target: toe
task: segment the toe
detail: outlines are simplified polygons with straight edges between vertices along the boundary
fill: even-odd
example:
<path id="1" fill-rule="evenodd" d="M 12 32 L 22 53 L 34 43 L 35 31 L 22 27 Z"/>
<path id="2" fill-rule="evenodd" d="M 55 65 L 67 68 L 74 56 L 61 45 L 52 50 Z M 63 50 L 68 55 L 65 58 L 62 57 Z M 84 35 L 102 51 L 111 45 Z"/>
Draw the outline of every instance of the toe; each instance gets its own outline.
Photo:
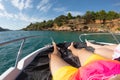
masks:
<path id="1" fill-rule="evenodd" d="M 73 41 L 70 46 L 68 48 L 70 51 L 73 47 L 74 49 L 73 43 Z"/>

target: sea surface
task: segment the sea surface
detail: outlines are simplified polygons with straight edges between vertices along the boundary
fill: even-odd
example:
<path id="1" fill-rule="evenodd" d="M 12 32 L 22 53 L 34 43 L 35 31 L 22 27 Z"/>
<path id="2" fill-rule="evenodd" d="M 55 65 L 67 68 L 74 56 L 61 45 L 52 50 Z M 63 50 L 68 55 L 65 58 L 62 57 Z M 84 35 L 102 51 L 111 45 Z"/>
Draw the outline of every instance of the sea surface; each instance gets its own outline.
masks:
<path id="1" fill-rule="evenodd" d="M 40 48 L 46 45 L 51 44 L 51 37 L 56 43 L 69 42 L 80 42 L 79 35 L 83 33 L 79 32 L 75 32 L 61 31 L 60 31 L 6 31 L 4 32 L 0 32 L 0 43 L 5 42 L 16 39 L 30 36 L 34 36 L 39 35 L 40 37 L 33 38 L 27 39 L 26 40 L 23 48 L 22 53 L 20 57 L 21 58 Z M 21 43 L 21 41 L 19 41 L 17 42 L 12 43 L 2 46 L 0 46 L 0 74 L 1 74 L 10 67 L 15 65 L 15 62 L 17 54 L 18 51 Z M 94 35 L 90 36 L 82 36 L 82 38 L 83 42 L 85 38 L 92 40 L 94 40 L 100 42 L 104 42 L 115 43 L 115 41 L 111 35 Z M 118 34 L 117 36 L 115 36 L 119 39 L 117 40 L 120 40 L 120 38 Z"/>

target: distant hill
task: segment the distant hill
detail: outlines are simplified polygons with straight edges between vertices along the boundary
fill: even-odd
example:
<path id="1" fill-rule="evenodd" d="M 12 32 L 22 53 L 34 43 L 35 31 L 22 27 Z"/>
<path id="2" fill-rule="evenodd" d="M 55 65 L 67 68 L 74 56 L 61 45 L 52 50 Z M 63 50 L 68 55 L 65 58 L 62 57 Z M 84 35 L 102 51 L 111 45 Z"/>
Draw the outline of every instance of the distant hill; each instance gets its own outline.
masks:
<path id="1" fill-rule="evenodd" d="M 88 11 L 83 15 L 72 16 L 72 15 L 73 14 L 69 13 L 66 15 L 61 15 L 57 17 L 53 20 L 51 20 L 45 21 L 45 20 L 41 22 L 31 23 L 22 30 L 30 31 L 33 30 L 51 30 L 66 31 L 74 31 L 89 32 L 106 32 L 111 31 L 116 32 L 120 32 L 120 13 L 118 13 L 114 11 L 110 11 L 106 12 L 105 10 L 103 10 L 96 12 L 92 11 Z"/>
<path id="2" fill-rule="evenodd" d="M 9 31 L 9 29 L 5 29 L 1 27 L 0 26 L 0 31 Z"/>

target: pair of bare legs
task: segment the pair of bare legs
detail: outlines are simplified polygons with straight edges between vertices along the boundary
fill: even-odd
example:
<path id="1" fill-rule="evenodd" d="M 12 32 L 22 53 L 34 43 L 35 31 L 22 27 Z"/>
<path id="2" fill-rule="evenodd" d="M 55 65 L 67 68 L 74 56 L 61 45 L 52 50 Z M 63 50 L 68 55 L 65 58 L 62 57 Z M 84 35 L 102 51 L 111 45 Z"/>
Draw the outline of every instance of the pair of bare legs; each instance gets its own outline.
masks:
<path id="1" fill-rule="evenodd" d="M 50 56 L 50 65 L 51 73 L 54 74 L 54 72 L 61 68 L 65 66 L 71 66 L 71 65 L 65 62 L 61 57 L 57 47 L 55 43 L 53 42 L 54 51 L 53 52 Z M 84 63 L 86 61 L 88 57 L 92 55 L 91 52 L 88 51 L 83 48 L 84 49 L 78 49 L 74 48 L 73 43 L 71 43 L 71 45 L 67 48 L 70 50 L 71 50 L 73 55 L 78 57 L 82 67 Z"/>
<path id="2" fill-rule="evenodd" d="M 109 45 L 104 45 L 104 46 L 93 44 L 87 41 L 86 40 L 87 46 L 90 46 L 94 48 L 95 49 L 94 53 L 98 54 L 107 58 L 112 59 L 112 55 L 114 54 L 114 50 L 117 46 L 117 44 Z"/>
<path id="3" fill-rule="evenodd" d="M 53 45 L 54 49 L 53 53 L 49 55 L 50 59 L 50 68 L 52 75 L 56 72 L 54 71 L 56 71 L 61 68 L 65 66 L 71 66 L 71 65 L 65 62 L 61 57 L 57 47 L 55 43 L 53 41 Z M 74 48 L 73 43 L 71 43 L 71 45 L 67 48 L 70 50 L 71 50 L 73 55 L 78 57 L 82 67 L 84 63 L 88 58 L 89 57 L 92 55 L 91 52 L 90 52 L 83 48 L 84 49 L 78 49 Z M 120 75 L 117 76 L 110 79 L 111 80 L 120 80 Z"/>

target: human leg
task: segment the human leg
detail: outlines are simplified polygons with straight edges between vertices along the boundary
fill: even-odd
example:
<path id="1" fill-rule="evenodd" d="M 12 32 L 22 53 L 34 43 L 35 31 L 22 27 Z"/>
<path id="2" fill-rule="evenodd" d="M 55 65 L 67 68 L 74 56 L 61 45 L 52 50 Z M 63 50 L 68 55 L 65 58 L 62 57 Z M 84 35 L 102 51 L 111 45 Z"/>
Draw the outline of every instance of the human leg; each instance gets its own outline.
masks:
<path id="1" fill-rule="evenodd" d="M 95 49 L 94 52 L 95 53 L 110 59 L 112 59 L 112 55 L 114 54 L 114 50 L 117 46 L 117 44 L 111 45 L 105 45 L 103 46 L 94 44 L 87 41 L 86 40 L 87 46 L 90 46 L 94 48 Z"/>
<path id="2" fill-rule="evenodd" d="M 55 43 L 53 43 L 54 49 L 53 53 L 50 55 L 49 54 L 50 60 L 50 69 L 52 74 L 53 80 L 69 80 L 74 73 L 78 70 L 77 68 L 73 67 L 64 61 L 60 56 L 60 54 Z"/>
<path id="3" fill-rule="evenodd" d="M 100 49 L 95 49 L 94 53 L 97 54 L 98 54 L 107 58 L 112 59 L 112 55 L 114 54 L 114 51 L 110 49 L 106 48 L 98 48 Z"/>
<path id="4" fill-rule="evenodd" d="M 104 60 L 109 59 L 105 57 L 97 54 L 93 54 L 93 53 L 83 48 L 84 49 L 76 49 L 73 45 L 73 43 L 71 43 L 71 45 L 67 48 L 70 50 L 71 50 L 73 55 L 78 57 L 81 64 L 81 66 L 83 66 L 90 62 L 98 60 Z"/>
<path id="5" fill-rule="evenodd" d="M 53 43 L 54 49 L 53 53 L 51 54 L 50 55 L 50 67 L 52 75 L 54 74 L 54 72 L 61 68 L 65 66 L 71 66 L 63 60 L 60 56 L 60 54 L 55 43 Z"/>
<path id="6" fill-rule="evenodd" d="M 73 55 L 78 57 L 81 64 L 81 66 L 83 66 L 85 62 L 92 54 L 92 53 L 88 51 L 83 48 L 84 49 L 76 49 L 73 45 L 73 41 L 69 47 L 68 46 L 69 51 L 70 49 Z"/>
<path id="7" fill-rule="evenodd" d="M 102 45 L 104 46 L 100 45 L 94 44 L 86 40 L 87 47 L 88 46 L 90 46 L 96 49 L 101 48 L 105 48 L 113 50 L 117 47 L 117 44 L 109 45 Z"/>
<path id="8" fill-rule="evenodd" d="M 109 80 L 120 80 L 120 74 L 119 74 L 115 76 L 110 78 Z"/>

